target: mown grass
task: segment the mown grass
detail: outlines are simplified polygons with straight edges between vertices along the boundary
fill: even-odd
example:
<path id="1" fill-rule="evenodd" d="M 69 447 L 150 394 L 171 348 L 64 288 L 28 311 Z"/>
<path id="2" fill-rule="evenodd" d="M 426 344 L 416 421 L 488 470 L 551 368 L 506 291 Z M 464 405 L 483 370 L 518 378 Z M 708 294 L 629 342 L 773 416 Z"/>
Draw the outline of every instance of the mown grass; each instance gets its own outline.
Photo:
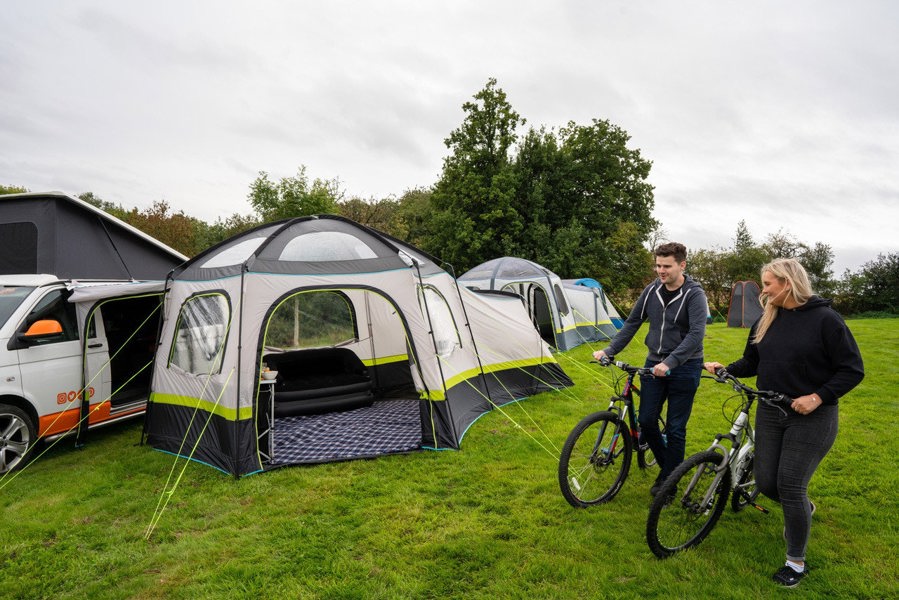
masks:
<path id="1" fill-rule="evenodd" d="M 664 561 L 657 560 L 646 547 L 644 530 L 653 473 L 634 470 L 618 497 L 609 504 L 585 510 L 572 509 L 561 496 L 556 479 L 557 453 L 569 431 L 584 414 L 605 407 L 612 372 L 586 364 L 592 347 L 581 347 L 558 358 L 578 385 L 562 394 L 546 394 L 486 415 L 467 432 L 460 452 L 425 452 L 360 461 L 284 469 L 236 480 L 202 465 L 190 464 L 150 540 L 144 536 L 175 459 L 139 444 L 139 422 L 95 433 L 86 447 L 77 451 L 65 440 L 14 478 L 0 483 L 0 597 L 17 598 L 603 598 L 762 598 L 778 592 L 769 577 L 783 561 L 782 516 L 778 506 L 763 500 L 772 513 L 726 511 L 714 533 L 699 548 Z M 813 573 L 799 587 L 802 597 L 890 598 L 899 596 L 896 558 L 899 547 L 895 424 L 899 415 L 899 378 L 893 368 L 899 349 L 899 320 L 851 320 L 850 325 L 862 348 L 868 376 L 841 404 L 841 433 L 812 482 L 810 491 L 818 506 L 808 558 Z M 689 430 L 688 452 L 699 451 L 728 426 L 722 407 L 728 388 L 703 380 Z M 706 340 L 706 357 L 726 362 L 741 353 L 747 331 L 711 325 Z M 621 357 L 633 363 L 643 359 L 639 337 Z"/>

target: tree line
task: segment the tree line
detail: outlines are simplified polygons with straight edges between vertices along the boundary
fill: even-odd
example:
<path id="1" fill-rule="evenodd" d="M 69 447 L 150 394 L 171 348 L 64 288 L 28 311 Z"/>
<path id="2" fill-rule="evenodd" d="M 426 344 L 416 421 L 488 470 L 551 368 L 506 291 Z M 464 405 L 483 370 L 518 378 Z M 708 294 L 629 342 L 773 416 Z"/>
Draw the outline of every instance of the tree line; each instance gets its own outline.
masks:
<path id="1" fill-rule="evenodd" d="M 457 276 L 486 260 L 507 255 L 533 260 L 564 278 L 592 277 L 602 282 L 612 297 L 625 311 L 652 276 L 652 247 L 665 239 L 661 225 L 652 216 L 654 205 L 653 186 L 647 182 L 652 163 L 630 146 L 628 132 L 607 120 L 594 119 L 586 125 L 570 122 L 561 128 L 531 127 L 514 109 L 493 78 L 463 106 L 464 120 L 444 141 L 448 150 L 440 177 L 432 186 L 410 189 L 398 197 L 364 199 L 346 194 L 338 179 L 312 178 L 302 164 L 295 175 L 275 180 L 263 170 L 249 186 L 247 198 L 253 214 L 235 214 L 209 223 L 175 210 L 163 199 L 145 210 L 129 209 L 85 192 L 79 198 L 115 216 L 189 256 L 261 223 L 314 214 L 338 214 L 401 239 L 445 261 L 444 265 Z M 833 252 L 826 243 L 807 244 L 780 230 L 756 244 L 744 222 L 740 222 L 731 247 L 693 249 L 688 261 L 688 272 L 705 287 L 713 314 L 726 314 L 732 283 L 742 280 L 758 280 L 760 266 L 775 257 L 797 257 L 807 269 L 819 294 L 834 298 L 837 309 L 846 314 L 868 312 L 899 313 L 899 254 L 882 255 L 838 279 L 832 274 Z M 0 186 L 0 193 L 17 193 L 25 188 Z"/>

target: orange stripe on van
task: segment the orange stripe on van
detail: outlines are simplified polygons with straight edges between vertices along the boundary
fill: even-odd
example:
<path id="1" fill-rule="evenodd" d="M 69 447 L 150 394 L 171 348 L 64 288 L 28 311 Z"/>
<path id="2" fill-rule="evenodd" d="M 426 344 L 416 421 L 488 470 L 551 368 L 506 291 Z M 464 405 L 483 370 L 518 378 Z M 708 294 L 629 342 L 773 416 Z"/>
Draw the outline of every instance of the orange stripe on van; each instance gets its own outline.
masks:
<path id="1" fill-rule="evenodd" d="M 43 437 L 65 432 L 76 427 L 80 417 L 80 409 L 75 408 L 47 415 L 41 416 L 39 420 L 39 437 Z"/>
<path id="2" fill-rule="evenodd" d="M 63 411 L 41 416 L 39 422 L 39 437 L 43 437 L 67 432 L 76 428 L 81 416 L 80 406 Z M 111 404 L 107 401 L 90 407 L 89 424 L 93 425 L 110 419 Z M 143 406 L 115 417 L 122 416 L 143 410 Z"/>

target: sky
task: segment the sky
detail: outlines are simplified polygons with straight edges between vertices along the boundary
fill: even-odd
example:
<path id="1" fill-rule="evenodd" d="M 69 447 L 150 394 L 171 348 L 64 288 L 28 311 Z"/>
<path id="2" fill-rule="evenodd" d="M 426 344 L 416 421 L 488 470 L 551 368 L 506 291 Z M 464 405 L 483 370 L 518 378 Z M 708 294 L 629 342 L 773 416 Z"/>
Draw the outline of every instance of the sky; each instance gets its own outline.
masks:
<path id="1" fill-rule="evenodd" d="M 108 202 L 144 209 L 163 199 L 174 210 L 209 221 L 252 212 L 246 194 L 260 170 L 277 179 L 295 175 L 302 164 L 311 178 L 338 179 L 347 197 L 382 199 L 437 182 L 448 151 L 443 140 L 465 120 L 462 108 L 493 76 L 529 127 L 558 127 L 605 118 L 630 133 L 630 145 L 652 162 L 655 214 L 666 238 L 697 248 L 730 248 L 742 219 L 757 243 L 780 231 L 808 244 L 823 243 L 833 248 L 835 276 L 899 248 L 899 3 L 890 0 L 698 1 L 595 0 L 589 1 L 379 1 L 179 1 L 3 0 L 0 19 L 0 183 L 36 191 L 91 192 Z"/>

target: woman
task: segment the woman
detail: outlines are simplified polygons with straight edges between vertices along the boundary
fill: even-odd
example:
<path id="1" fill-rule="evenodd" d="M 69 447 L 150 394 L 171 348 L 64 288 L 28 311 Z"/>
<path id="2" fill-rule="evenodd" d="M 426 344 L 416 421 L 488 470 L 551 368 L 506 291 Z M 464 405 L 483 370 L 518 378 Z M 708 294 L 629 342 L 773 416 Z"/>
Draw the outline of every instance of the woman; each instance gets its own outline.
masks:
<path id="1" fill-rule="evenodd" d="M 761 271 L 763 314 L 751 329 L 743 357 L 727 366 L 727 371 L 738 377 L 757 376 L 757 388 L 781 392 L 792 398 L 791 411 L 784 411 L 759 402 L 756 416 L 754 469 L 759 492 L 782 504 L 786 545 L 786 564 L 774 574 L 774 581 L 787 587 L 795 587 L 807 572 L 805 557 L 814 505 L 807 499 L 807 485 L 818 465 L 833 445 L 838 429 L 838 399 L 856 386 L 864 377 L 862 359 L 856 342 L 839 314 L 830 307 L 831 302 L 813 295 L 808 276 L 803 267 L 794 259 L 778 259 L 764 266 Z M 712 373 L 723 365 L 707 361 L 703 366 Z"/>

